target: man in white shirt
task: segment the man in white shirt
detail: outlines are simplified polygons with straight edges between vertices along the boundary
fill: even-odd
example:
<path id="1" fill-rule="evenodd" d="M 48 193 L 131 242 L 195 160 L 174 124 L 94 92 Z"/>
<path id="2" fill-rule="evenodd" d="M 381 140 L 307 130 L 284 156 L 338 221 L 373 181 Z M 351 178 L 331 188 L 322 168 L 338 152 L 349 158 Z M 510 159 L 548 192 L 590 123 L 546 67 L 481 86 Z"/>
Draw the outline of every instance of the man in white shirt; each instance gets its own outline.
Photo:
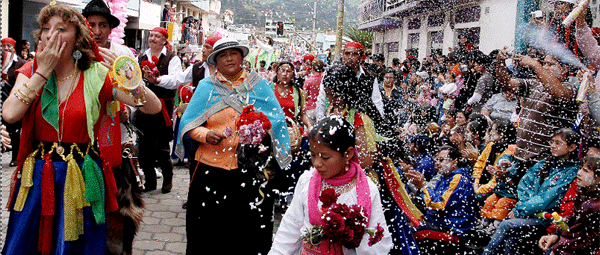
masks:
<path id="1" fill-rule="evenodd" d="M 186 84 L 191 84 L 191 89 L 188 87 L 191 91 L 194 91 L 200 80 L 207 78 L 217 71 L 216 66 L 208 64 L 207 59 L 209 55 L 213 52 L 213 47 L 216 41 L 222 38 L 218 36 L 213 36 L 208 38 L 204 43 L 202 53 L 202 60 L 187 68 L 185 71 L 174 74 L 167 75 L 163 75 L 157 78 L 150 77 L 149 81 L 153 83 L 157 83 L 160 87 L 172 89 L 180 89 L 179 94 L 181 98 L 183 86 L 189 86 Z M 190 180 L 191 180 L 195 169 L 198 162 L 194 158 L 196 150 L 190 147 L 190 151 L 186 153 L 189 157 L 189 168 Z M 188 104 L 181 104 L 189 102 L 189 98 L 186 100 L 180 100 L 180 105 L 175 107 L 179 107 Z M 180 109 L 178 116 L 183 114 L 184 109 Z M 183 205 L 184 210 L 187 208 L 187 200 Z M 179 120 L 179 116 L 176 121 L 176 124 Z M 174 132 L 178 132 L 177 128 Z"/>
<path id="2" fill-rule="evenodd" d="M 366 56 L 364 51 L 364 47 L 360 43 L 356 42 L 348 42 L 344 47 L 342 54 L 342 63 L 344 64 L 356 72 L 357 78 L 360 79 L 365 75 L 367 75 L 361 64 L 364 60 Z M 371 94 L 371 99 L 375 105 L 381 117 L 384 115 L 384 108 L 381 93 L 379 89 L 379 85 L 377 80 L 375 77 Z M 317 117 L 317 121 L 326 116 L 326 95 L 323 84 L 320 84 L 319 94 L 317 98 L 316 113 Z"/>
<path id="3" fill-rule="evenodd" d="M 148 81 L 147 86 L 155 93 L 162 103 L 162 113 L 152 115 L 141 113 L 135 115 L 136 119 L 136 125 L 143 134 L 139 138 L 139 154 L 138 158 L 140 166 L 144 171 L 146 176 L 145 191 L 151 191 L 156 189 L 156 173 L 152 170 L 158 167 L 162 169 L 163 178 L 162 193 L 169 193 L 172 188 L 173 166 L 170 157 L 170 151 L 169 144 L 173 137 L 173 121 L 171 118 L 174 108 L 174 97 L 176 93 L 175 89 L 168 87 L 162 87 L 160 84 L 154 83 L 156 80 L 147 65 L 142 68 L 145 77 Z M 161 75 L 175 75 L 182 72 L 181 61 L 176 55 L 167 39 L 168 35 L 167 30 L 162 27 L 156 27 L 150 33 L 148 40 L 149 48 L 143 54 L 138 57 L 138 62 L 149 61 L 153 62 Z"/>
<path id="4" fill-rule="evenodd" d="M 213 51 L 213 47 L 215 42 L 222 38 L 218 36 L 213 36 L 208 38 L 205 42 L 203 46 L 202 55 L 202 59 L 182 72 L 176 73 L 177 74 L 162 75 L 157 78 L 150 77 L 149 81 L 153 83 L 157 83 L 161 87 L 171 89 L 178 89 L 182 85 L 191 83 L 192 87 L 196 87 L 199 81 L 204 78 L 208 77 L 216 72 L 216 66 L 210 65 L 205 61 Z"/>

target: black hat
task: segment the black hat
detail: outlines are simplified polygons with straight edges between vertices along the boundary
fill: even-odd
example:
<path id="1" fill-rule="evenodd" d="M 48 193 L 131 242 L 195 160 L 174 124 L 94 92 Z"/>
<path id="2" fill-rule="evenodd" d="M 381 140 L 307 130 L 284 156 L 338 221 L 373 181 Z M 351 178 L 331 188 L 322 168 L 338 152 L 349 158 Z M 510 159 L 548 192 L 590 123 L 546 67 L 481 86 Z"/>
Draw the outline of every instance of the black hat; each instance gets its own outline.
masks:
<path id="1" fill-rule="evenodd" d="M 108 21 L 109 25 L 111 29 L 116 27 L 120 24 L 120 20 L 116 17 L 112 15 L 110 10 L 103 0 L 91 0 L 85 7 L 82 11 L 82 15 L 86 17 L 86 18 L 93 15 L 100 15 L 105 17 Z"/>

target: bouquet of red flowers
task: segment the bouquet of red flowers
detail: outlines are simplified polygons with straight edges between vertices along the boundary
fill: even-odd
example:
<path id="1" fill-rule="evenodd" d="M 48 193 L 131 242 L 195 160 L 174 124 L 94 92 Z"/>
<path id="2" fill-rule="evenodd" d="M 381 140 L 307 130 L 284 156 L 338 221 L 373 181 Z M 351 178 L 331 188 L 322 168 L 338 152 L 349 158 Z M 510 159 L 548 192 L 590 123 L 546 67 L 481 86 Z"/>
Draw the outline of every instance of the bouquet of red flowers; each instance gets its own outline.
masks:
<path id="1" fill-rule="evenodd" d="M 147 60 L 141 62 L 140 66 L 143 70 L 144 66 L 147 66 L 151 71 L 152 69 L 152 75 L 155 77 L 159 77 L 160 75 L 160 73 L 158 69 L 157 70 L 156 62 L 157 64 L 159 60 L 158 57 L 154 56 L 152 56 L 152 62 Z"/>
<path id="2" fill-rule="evenodd" d="M 375 230 L 367 227 L 368 221 L 363 207 L 359 205 L 353 205 L 349 206 L 345 204 L 336 203 L 339 196 L 334 189 L 329 188 L 322 191 L 319 199 L 323 204 L 321 209 L 322 213 L 321 219 L 323 220 L 323 225 L 314 227 L 301 237 L 301 240 L 309 243 L 315 245 L 328 238 L 333 243 L 341 245 L 349 249 L 354 249 L 359 246 L 365 233 L 370 234 L 368 245 L 371 246 L 382 240 L 384 228 L 378 224 Z"/>
<path id="3" fill-rule="evenodd" d="M 237 134 L 239 137 L 239 145 L 237 154 L 238 158 L 238 166 L 243 169 L 256 172 L 258 177 L 262 179 L 268 179 L 268 177 L 264 175 L 272 173 L 266 170 L 266 168 L 269 164 L 272 150 L 269 145 L 271 142 L 268 132 L 272 126 L 271 122 L 265 114 L 257 111 L 257 109 L 252 105 L 248 105 L 243 109 L 238 121 L 236 122 Z M 227 137 L 232 136 L 234 132 L 228 127 L 223 134 Z"/>
<path id="4" fill-rule="evenodd" d="M 257 112 L 255 107 L 253 105 L 249 105 L 244 108 L 236 125 L 238 129 L 238 134 L 240 137 L 240 144 L 245 145 L 260 145 L 263 139 L 267 135 L 267 131 L 271 128 L 271 123 L 265 114 L 261 112 Z"/>

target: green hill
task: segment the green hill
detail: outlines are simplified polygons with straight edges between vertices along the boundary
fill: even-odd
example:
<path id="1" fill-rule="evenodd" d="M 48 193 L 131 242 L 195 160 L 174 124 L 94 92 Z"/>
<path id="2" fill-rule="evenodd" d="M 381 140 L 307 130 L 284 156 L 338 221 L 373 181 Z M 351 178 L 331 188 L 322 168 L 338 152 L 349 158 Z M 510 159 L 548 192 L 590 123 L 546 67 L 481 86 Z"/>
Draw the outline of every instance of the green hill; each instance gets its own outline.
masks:
<path id="1" fill-rule="evenodd" d="M 221 11 L 231 9 L 234 13 L 234 22 L 237 24 L 250 24 L 260 27 L 264 26 L 265 18 L 264 11 L 273 10 L 273 19 L 276 21 L 292 21 L 294 18 L 296 22 L 296 27 L 299 31 L 303 29 L 312 30 L 312 8 L 314 5 L 314 0 L 222 0 Z M 333 0 L 317 0 L 317 19 L 316 28 L 319 30 L 335 30 L 337 13 L 337 1 Z M 345 0 L 345 5 L 344 22 L 345 26 L 357 22 L 358 7 L 361 1 L 359 0 Z M 305 6 L 307 2 L 311 7 Z"/>

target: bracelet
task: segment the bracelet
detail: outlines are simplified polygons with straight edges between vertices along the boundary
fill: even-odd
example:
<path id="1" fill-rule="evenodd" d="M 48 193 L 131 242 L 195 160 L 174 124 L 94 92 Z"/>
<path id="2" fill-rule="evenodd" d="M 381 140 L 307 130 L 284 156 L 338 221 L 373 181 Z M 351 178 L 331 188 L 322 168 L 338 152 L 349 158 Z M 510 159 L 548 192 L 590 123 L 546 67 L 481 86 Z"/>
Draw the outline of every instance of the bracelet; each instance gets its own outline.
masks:
<path id="1" fill-rule="evenodd" d="M 29 87 L 27 82 L 26 81 L 23 85 L 24 87 L 33 93 L 33 95 L 37 95 L 37 92 L 36 92 Z"/>
<path id="2" fill-rule="evenodd" d="M 48 78 L 37 71 L 33 74 L 37 74 L 41 77 L 47 81 L 48 79 Z"/>
<path id="3" fill-rule="evenodd" d="M 140 86 L 134 91 L 137 92 L 135 95 L 132 93 L 132 97 L 138 100 L 140 100 L 139 104 L 143 105 L 147 102 L 146 95 L 146 86 L 142 86 L 144 85 Z M 141 98 L 140 96 L 141 93 Z M 138 91 L 139 90 L 141 91 Z"/>
<path id="4" fill-rule="evenodd" d="M 15 93 L 15 96 L 22 102 L 27 105 L 31 105 L 31 104 L 33 100 L 32 100 L 29 98 L 19 90 L 18 89 Z"/>

